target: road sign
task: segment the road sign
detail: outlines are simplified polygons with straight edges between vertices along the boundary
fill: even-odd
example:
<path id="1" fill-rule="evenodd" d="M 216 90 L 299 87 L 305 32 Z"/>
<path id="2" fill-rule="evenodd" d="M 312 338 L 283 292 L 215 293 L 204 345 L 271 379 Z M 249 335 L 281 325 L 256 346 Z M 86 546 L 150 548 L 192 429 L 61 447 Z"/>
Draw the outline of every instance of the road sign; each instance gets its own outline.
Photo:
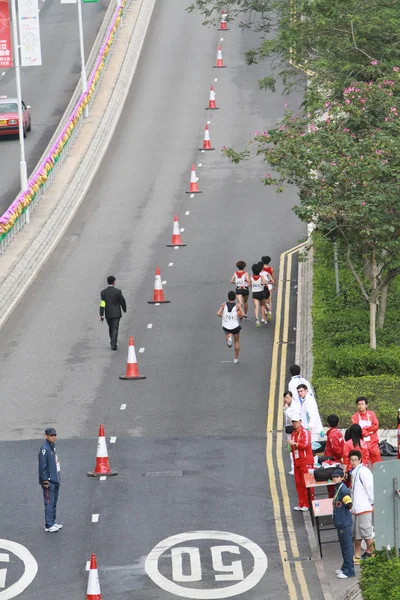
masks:
<path id="1" fill-rule="evenodd" d="M 20 544 L 9 540 L 0 539 L 0 600 L 9 600 L 21 594 L 30 584 L 36 576 L 38 569 L 38 564 L 27 548 Z M 10 562 L 10 555 L 14 555 L 23 562 L 23 574 L 17 581 L 7 587 L 7 569 L 6 565 Z"/>
<path id="2" fill-rule="evenodd" d="M 181 597 L 192 599 L 204 599 L 208 600 L 226 598 L 245 593 L 256 585 L 263 578 L 268 566 L 268 560 L 263 550 L 256 544 L 247 538 L 233 533 L 217 531 L 191 531 L 172 536 L 163 540 L 154 547 L 148 555 L 145 562 L 145 569 L 148 575 L 159 587 L 168 592 Z M 164 564 L 164 573 L 161 572 L 160 562 Z M 215 543 L 216 540 L 223 543 Z"/>

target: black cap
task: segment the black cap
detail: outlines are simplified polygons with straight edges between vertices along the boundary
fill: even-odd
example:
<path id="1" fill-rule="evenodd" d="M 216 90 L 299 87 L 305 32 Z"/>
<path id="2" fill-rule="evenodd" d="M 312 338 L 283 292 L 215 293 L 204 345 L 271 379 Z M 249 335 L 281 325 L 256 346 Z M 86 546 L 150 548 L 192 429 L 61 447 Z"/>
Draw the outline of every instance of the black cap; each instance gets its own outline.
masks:
<path id="1" fill-rule="evenodd" d="M 50 428 L 45 429 L 45 434 L 50 436 L 51 435 L 57 435 L 57 433 L 55 429 L 50 427 Z"/>
<path id="2" fill-rule="evenodd" d="M 332 479 L 334 477 L 342 477 L 344 476 L 344 472 L 342 468 L 338 467 L 334 469 L 331 475 Z"/>

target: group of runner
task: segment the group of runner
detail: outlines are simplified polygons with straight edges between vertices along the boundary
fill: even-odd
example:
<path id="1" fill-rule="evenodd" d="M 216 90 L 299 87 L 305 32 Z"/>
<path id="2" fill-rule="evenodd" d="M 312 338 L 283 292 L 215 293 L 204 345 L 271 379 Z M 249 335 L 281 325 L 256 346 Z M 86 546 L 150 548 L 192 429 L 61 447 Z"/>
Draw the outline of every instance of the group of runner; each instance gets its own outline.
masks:
<path id="1" fill-rule="evenodd" d="M 270 256 L 263 256 L 259 262 L 252 265 L 252 276 L 246 270 L 246 262 L 241 260 L 236 263 L 236 270 L 233 274 L 230 282 L 235 284 L 237 290 L 228 292 L 228 301 L 223 303 L 216 314 L 222 318 L 222 326 L 228 347 L 234 346 L 234 364 L 238 363 L 240 347 L 239 339 L 241 327 L 240 323 L 243 318 L 248 319 L 248 301 L 251 287 L 256 327 L 260 327 L 272 320 L 272 296 L 271 292 L 276 290 L 276 282 L 274 270 L 270 264 L 271 260 Z"/>

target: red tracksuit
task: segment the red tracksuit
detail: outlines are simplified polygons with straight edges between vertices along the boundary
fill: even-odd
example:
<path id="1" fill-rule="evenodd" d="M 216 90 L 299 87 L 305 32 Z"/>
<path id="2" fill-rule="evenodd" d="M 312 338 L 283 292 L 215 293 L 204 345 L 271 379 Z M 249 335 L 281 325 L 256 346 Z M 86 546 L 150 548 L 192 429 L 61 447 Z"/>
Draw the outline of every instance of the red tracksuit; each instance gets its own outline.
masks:
<path id="1" fill-rule="evenodd" d="M 342 433 L 335 427 L 329 429 L 326 433 L 327 438 L 326 447 L 324 452 L 325 456 L 332 456 L 333 459 L 338 462 L 342 462 L 343 456 L 344 443 L 344 439 Z"/>
<path id="2" fill-rule="evenodd" d="M 292 451 L 294 463 L 294 475 L 297 493 L 298 495 L 298 506 L 311 508 L 310 507 L 307 491 L 304 480 L 304 473 L 308 473 L 308 469 L 313 468 L 314 459 L 311 444 L 311 433 L 302 426 L 300 428 L 292 433 L 291 438 L 296 444 L 296 446 L 292 446 Z"/>
<path id="3" fill-rule="evenodd" d="M 372 464 L 382 461 L 379 448 L 379 439 L 377 433 L 379 426 L 379 422 L 374 412 L 367 409 L 365 413 L 356 412 L 352 417 L 352 423 L 360 424 L 362 428 L 364 440 L 367 443 L 369 452 L 369 459 Z M 371 425 L 363 425 L 361 421 L 369 422 Z M 366 437 L 371 439 L 365 440 Z"/>

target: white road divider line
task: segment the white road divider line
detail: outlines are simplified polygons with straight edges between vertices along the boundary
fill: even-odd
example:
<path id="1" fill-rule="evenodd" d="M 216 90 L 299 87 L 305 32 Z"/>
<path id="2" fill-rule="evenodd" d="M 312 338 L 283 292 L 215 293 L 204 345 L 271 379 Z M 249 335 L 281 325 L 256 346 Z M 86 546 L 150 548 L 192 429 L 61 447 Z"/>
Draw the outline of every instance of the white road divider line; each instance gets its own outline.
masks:
<path id="1" fill-rule="evenodd" d="M 192 194 L 191 193 L 190 198 L 194 198 L 194 194 Z M 203 149 L 202 152 L 204 152 Z"/>
<path id="2" fill-rule="evenodd" d="M 184 232 L 185 230 L 185 228 L 180 228 L 180 232 Z"/>
<path id="3" fill-rule="evenodd" d="M 111 436 L 110 439 L 110 443 L 116 443 L 117 437 L 115 436 Z"/>
<path id="4" fill-rule="evenodd" d="M 186 211 L 185 214 L 187 217 L 190 213 L 190 211 Z"/>
<path id="5" fill-rule="evenodd" d="M 90 561 L 87 561 L 86 564 L 85 570 L 88 571 L 90 570 Z"/>
<path id="6" fill-rule="evenodd" d="M 202 163 L 198 163 L 198 167 L 202 167 Z"/>
<path id="7" fill-rule="evenodd" d="M 145 349 L 146 348 L 143 347 L 139 348 L 139 353 L 144 353 Z"/>
<path id="8" fill-rule="evenodd" d="M 121 412 L 123 410 L 125 410 L 127 405 L 125 404 L 121 404 L 120 408 Z"/>
<path id="9" fill-rule="evenodd" d="M 148 329 L 152 329 L 153 328 L 153 324 L 152 323 L 148 323 L 147 328 Z"/>
<path id="10" fill-rule="evenodd" d="M 97 523 L 99 520 L 99 514 L 92 514 L 92 523 Z"/>
<path id="11" fill-rule="evenodd" d="M 169 266 L 173 266 L 173 264 L 175 263 L 171 262 L 167 265 Z"/>
<path id="12" fill-rule="evenodd" d="M 104 481 L 108 478 L 105 476 L 100 476 L 99 479 L 100 481 Z"/>

